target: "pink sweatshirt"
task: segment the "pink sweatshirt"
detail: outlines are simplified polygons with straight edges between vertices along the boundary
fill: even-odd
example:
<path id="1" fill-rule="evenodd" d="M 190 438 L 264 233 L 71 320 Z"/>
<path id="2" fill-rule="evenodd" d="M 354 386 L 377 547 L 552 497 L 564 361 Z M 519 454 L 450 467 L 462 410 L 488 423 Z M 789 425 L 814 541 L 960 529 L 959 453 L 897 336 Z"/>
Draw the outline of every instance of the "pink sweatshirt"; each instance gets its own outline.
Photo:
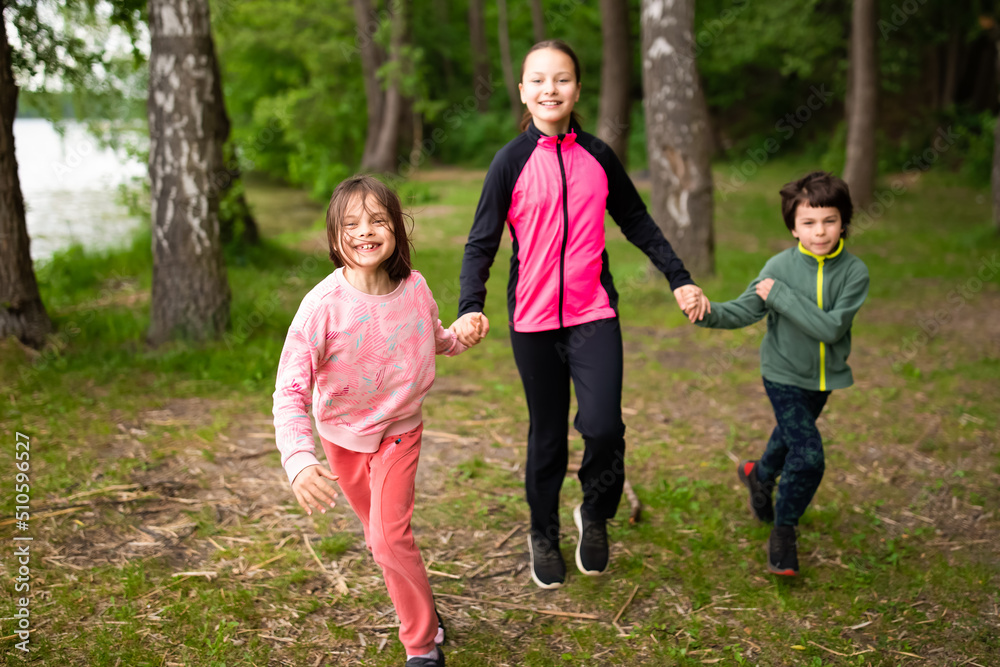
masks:
<path id="1" fill-rule="evenodd" d="M 273 409 L 277 446 L 281 454 L 281 462 L 291 483 L 302 469 L 316 463 L 310 407 L 322 438 L 354 452 L 375 453 L 384 437 L 410 431 L 422 422 L 421 405 L 435 378 L 435 354 L 455 355 L 467 349 L 451 330 L 445 330 L 438 318 L 438 308 L 424 278 L 415 270 L 389 295 L 370 295 L 356 289 L 345 280 L 342 269 L 337 269 L 306 295 L 288 331 L 278 367 Z"/>

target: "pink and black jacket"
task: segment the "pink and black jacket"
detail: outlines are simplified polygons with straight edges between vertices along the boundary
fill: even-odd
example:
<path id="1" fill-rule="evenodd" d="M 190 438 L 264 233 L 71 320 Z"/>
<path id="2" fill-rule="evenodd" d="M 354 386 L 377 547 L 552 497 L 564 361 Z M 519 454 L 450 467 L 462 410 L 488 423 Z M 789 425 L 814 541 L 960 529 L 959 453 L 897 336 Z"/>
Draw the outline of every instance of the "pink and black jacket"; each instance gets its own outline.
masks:
<path id="1" fill-rule="evenodd" d="M 671 290 L 694 282 L 653 220 L 620 161 L 606 143 L 572 125 L 566 135 L 546 136 L 532 125 L 498 152 L 489 168 L 465 250 L 460 279 L 459 315 L 483 311 L 490 268 L 499 247 L 505 221 L 509 227 L 513 245 L 508 288 L 509 325 L 516 332 L 548 331 L 617 316 L 617 294 L 610 271 L 604 232 L 605 208 L 620 227 L 628 240 L 640 248 L 669 280 Z"/>

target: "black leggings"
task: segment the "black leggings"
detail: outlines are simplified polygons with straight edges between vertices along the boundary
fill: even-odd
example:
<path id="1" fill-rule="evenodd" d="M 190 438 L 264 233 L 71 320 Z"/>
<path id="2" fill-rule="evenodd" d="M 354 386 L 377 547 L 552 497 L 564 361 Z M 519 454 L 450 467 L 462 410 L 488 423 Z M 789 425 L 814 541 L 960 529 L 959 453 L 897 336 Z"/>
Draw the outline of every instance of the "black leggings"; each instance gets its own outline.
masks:
<path id="1" fill-rule="evenodd" d="M 624 459 L 624 425 L 621 415 L 623 352 L 620 325 L 616 317 L 556 330 L 530 333 L 511 332 L 513 353 L 524 386 L 530 418 L 526 472 L 526 492 L 531 514 L 531 527 L 556 544 L 559 536 L 559 495 L 568 464 L 568 413 L 570 405 L 570 378 L 574 384 L 579 408 L 573 424 L 584 438 L 585 451 L 579 475 L 584 494 L 583 513 L 590 519 L 609 519 L 615 516 L 622 493 L 625 476 Z"/>

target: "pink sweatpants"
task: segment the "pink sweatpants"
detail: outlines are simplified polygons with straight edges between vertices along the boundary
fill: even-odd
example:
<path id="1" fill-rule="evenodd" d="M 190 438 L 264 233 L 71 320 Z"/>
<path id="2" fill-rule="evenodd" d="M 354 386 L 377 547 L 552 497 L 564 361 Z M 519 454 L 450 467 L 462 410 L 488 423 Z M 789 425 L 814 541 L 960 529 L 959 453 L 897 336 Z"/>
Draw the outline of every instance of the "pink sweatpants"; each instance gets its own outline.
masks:
<path id="1" fill-rule="evenodd" d="M 411 520 L 414 504 L 414 486 L 423 428 L 422 424 L 411 431 L 384 439 L 376 453 L 358 453 L 343 448 L 323 439 L 322 443 L 333 473 L 339 476 L 338 484 L 363 525 L 366 542 L 382 572 L 390 596 L 400 620 L 399 639 L 409 655 L 427 654 L 436 647 L 437 619 L 431 589 L 423 560 L 413 538 Z"/>

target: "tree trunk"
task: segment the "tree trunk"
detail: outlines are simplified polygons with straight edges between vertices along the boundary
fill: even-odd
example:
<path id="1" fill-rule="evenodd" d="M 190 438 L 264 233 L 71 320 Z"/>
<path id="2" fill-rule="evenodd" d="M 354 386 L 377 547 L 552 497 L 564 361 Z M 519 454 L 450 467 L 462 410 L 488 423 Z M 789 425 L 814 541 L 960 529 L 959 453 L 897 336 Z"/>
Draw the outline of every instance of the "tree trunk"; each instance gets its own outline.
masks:
<path id="1" fill-rule="evenodd" d="M 611 147 L 623 164 L 627 164 L 627 153 L 630 113 L 632 102 L 630 96 L 632 56 L 629 37 L 628 0 L 601 0 L 600 4 L 602 25 L 603 55 L 598 127 L 597 135 Z"/>
<path id="2" fill-rule="evenodd" d="M 149 19 L 151 42 L 148 111 L 150 143 L 149 167 L 151 184 L 153 229 L 153 282 L 149 342 L 156 345 L 175 338 L 209 339 L 220 336 L 229 322 L 230 291 L 221 248 L 217 198 L 211 178 L 220 168 L 221 149 L 217 134 L 218 112 L 216 106 L 223 103 L 216 93 L 216 73 L 207 0 L 149 0 Z"/>
<path id="3" fill-rule="evenodd" d="M 407 32 L 406 21 L 408 20 L 406 0 L 393 0 L 389 4 L 391 10 L 389 16 L 391 32 L 389 61 L 394 65 L 387 78 L 380 125 L 374 149 L 370 161 L 362 164 L 362 168 L 386 174 L 397 173 L 399 168 L 398 159 L 399 152 L 400 126 L 404 116 L 404 103 L 401 80 L 402 76 L 404 43 Z M 404 121 L 409 122 L 409 116 Z"/>
<path id="4" fill-rule="evenodd" d="M 470 41 L 473 64 L 473 89 L 477 103 L 477 110 L 482 113 L 488 110 L 490 97 L 493 89 L 490 76 L 490 65 L 485 23 L 484 0 L 470 0 L 469 9 Z"/>
<path id="5" fill-rule="evenodd" d="M 542 0 L 531 0 L 531 9 L 533 32 L 534 39 L 536 43 L 541 42 L 545 40 L 545 18 L 542 4 Z"/>
<path id="6" fill-rule="evenodd" d="M 234 238 L 237 227 L 242 225 L 242 240 L 251 245 L 259 243 L 259 231 L 246 199 L 242 184 L 238 158 L 235 147 L 228 144 L 231 128 L 221 83 L 221 72 L 219 67 L 213 40 L 211 45 L 213 69 L 213 98 L 219 101 L 215 104 L 216 122 L 215 130 L 216 146 L 219 152 L 215 157 L 218 166 L 212 177 L 214 191 L 220 202 L 219 211 L 220 237 L 222 243 L 228 243 Z M 227 206 L 220 205 L 225 201 Z"/>
<path id="7" fill-rule="evenodd" d="M 848 124 L 844 179 L 849 186 L 854 206 L 860 209 L 872 203 L 877 161 L 875 136 L 877 103 L 876 0 L 854 0 L 850 49 L 851 87 L 847 116 Z"/>
<path id="8" fill-rule="evenodd" d="M 40 297 L 30 254 L 30 242 L 26 227 L 25 212 L 15 152 L 13 125 L 17 107 L 18 89 L 13 76 L 11 63 L 12 51 L 6 34 L 6 2 L 0 2 L 0 108 L 0 340 L 14 335 L 23 343 L 37 349 L 44 345 L 47 334 L 52 331 L 52 324 Z"/>
<path id="9" fill-rule="evenodd" d="M 697 279 L 714 273 L 713 188 L 710 166 L 711 136 L 708 112 L 695 61 L 689 54 L 694 53 L 694 0 L 677 0 L 666 7 L 657 0 L 642 0 L 641 23 L 645 119 L 652 186 L 652 215 L 687 267 Z"/>
<path id="10" fill-rule="evenodd" d="M 385 61 L 384 51 L 376 42 L 374 36 L 380 19 L 368 0 L 354 0 L 353 4 L 357 26 L 357 32 L 367 104 L 367 121 L 366 140 L 362 160 L 362 167 L 366 168 L 372 164 L 382 124 L 382 116 L 385 100 L 385 96 L 376 73 Z"/>
<path id="11" fill-rule="evenodd" d="M 498 12 L 498 37 L 503 75 L 509 98 L 511 111 L 515 126 L 519 126 L 522 116 L 522 111 L 519 92 L 514 76 L 511 57 L 506 0 L 497 0 Z"/>

